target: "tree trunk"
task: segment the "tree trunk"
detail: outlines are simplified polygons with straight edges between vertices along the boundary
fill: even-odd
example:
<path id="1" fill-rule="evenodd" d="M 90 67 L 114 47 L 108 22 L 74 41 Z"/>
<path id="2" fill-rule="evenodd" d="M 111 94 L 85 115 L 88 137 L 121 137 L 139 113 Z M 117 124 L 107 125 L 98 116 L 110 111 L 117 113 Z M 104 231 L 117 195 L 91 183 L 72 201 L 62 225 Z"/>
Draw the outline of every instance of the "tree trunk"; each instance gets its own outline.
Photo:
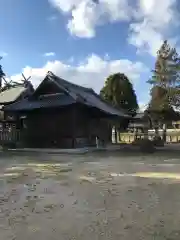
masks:
<path id="1" fill-rule="evenodd" d="M 167 124 L 165 122 L 163 125 L 163 141 L 166 142 L 166 138 L 167 128 Z"/>
<path id="2" fill-rule="evenodd" d="M 117 141 L 118 139 L 120 144 L 121 140 L 121 133 L 119 129 L 118 134 L 118 138 Z"/>
<path id="3" fill-rule="evenodd" d="M 159 130 L 158 132 L 159 126 L 157 121 L 155 121 L 154 120 L 153 125 L 155 132 L 155 137 L 153 138 L 158 139 L 159 135 Z"/>
<path id="4" fill-rule="evenodd" d="M 137 140 L 138 136 L 138 129 L 136 127 L 134 131 L 135 135 L 135 140 Z"/>
<path id="5" fill-rule="evenodd" d="M 148 128 L 146 127 L 144 127 L 144 139 L 148 139 Z"/>
<path id="6" fill-rule="evenodd" d="M 149 123 L 150 122 L 146 121 L 144 123 L 144 130 L 143 128 L 144 132 L 144 139 L 148 139 L 148 135 Z"/>
<path id="7" fill-rule="evenodd" d="M 159 136 L 158 126 L 155 126 L 155 138 L 158 138 Z"/>
<path id="8" fill-rule="evenodd" d="M 117 130 L 116 126 L 114 129 L 115 133 L 114 131 L 115 143 L 119 142 L 118 141 Z"/>

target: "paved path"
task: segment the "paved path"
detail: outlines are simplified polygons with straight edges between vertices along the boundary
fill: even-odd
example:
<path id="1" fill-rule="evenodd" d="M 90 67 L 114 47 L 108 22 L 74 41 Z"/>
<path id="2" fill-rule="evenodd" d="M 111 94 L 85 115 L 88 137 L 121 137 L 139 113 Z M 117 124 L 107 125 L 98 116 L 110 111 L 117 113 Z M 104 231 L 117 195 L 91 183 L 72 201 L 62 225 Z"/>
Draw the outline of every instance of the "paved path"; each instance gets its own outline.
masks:
<path id="1" fill-rule="evenodd" d="M 40 239 L 47 240 L 51 239 L 84 240 L 116 240 L 163 239 L 180 240 L 180 157 L 176 156 L 174 158 L 164 155 L 153 155 L 145 156 L 137 154 L 136 156 L 125 155 L 123 156 L 118 153 L 99 153 L 79 156 L 75 155 L 24 155 L 1 156 L 0 161 L 0 239 L 6 240 L 13 239 L 23 240 Z"/>

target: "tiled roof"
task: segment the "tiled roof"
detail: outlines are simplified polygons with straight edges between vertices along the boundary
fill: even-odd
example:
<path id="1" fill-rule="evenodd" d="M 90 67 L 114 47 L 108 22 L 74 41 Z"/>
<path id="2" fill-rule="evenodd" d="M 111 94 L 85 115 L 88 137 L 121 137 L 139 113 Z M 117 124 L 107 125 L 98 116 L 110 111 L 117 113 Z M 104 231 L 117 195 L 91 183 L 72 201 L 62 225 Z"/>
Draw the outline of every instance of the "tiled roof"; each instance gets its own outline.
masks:
<path id="1" fill-rule="evenodd" d="M 9 89 L 2 92 L 0 92 L 0 103 L 1 105 L 13 102 L 17 100 L 20 96 L 26 89 L 25 87 L 19 86 L 18 87 L 14 87 Z"/>
<path id="2" fill-rule="evenodd" d="M 96 108 L 108 114 L 117 116 L 130 118 L 129 116 L 122 111 L 113 107 L 109 104 L 102 100 L 99 95 L 95 93 L 92 89 L 83 87 L 69 82 L 63 79 L 58 77 L 52 73 L 47 73 L 49 74 L 45 77 L 56 83 L 59 87 L 59 88 L 63 88 L 67 93 L 67 96 L 61 96 L 60 94 L 59 99 L 57 96 L 52 99 L 50 98 L 42 100 L 38 100 L 34 101 L 29 99 L 30 100 L 24 100 L 10 105 L 5 107 L 4 110 L 29 110 L 34 108 L 49 107 L 67 105 L 77 102 L 88 106 Z M 40 88 L 41 84 L 40 85 L 37 89 Z M 36 92 L 35 90 L 34 95 Z"/>
<path id="3" fill-rule="evenodd" d="M 134 117 L 134 119 L 141 119 L 145 116 L 144 112 L 141 112 L 137 113 Z"/>
<path id="4" fill-rule="evenodd" d="M 58 97 L 50 97 L 46 99 L 38 100 L 30 100 L 27 98 L 4 107 L 4 110 L 8 110 L 19 111 L 28 110 L 44 108 L 55 107 L 65 106 L 70 105 L 76 102 L 72 97 L 68 96 L 62 96 L 62 95 Z"/>
<path id="5" fill-rule="evenodd" d="M 64 86 L 69 92 L 74 94 L 80 102 L 91 107 L 94 107 L 99 109 L 103 111 L 112 115 L 116 115 L 121 117 L 125 117 L 129 118 L 129 116 L 122 111 L 113 107 L 109 104 L 102 100 L 99 95 L 94 92 L 93 89 L 83 87 L 66 81 L 54 75 L 50 76 L 56 78 L 57 83 L 61 86 Z M 81 98 L 78 99 L 78 96 L 79 97 Z"/>

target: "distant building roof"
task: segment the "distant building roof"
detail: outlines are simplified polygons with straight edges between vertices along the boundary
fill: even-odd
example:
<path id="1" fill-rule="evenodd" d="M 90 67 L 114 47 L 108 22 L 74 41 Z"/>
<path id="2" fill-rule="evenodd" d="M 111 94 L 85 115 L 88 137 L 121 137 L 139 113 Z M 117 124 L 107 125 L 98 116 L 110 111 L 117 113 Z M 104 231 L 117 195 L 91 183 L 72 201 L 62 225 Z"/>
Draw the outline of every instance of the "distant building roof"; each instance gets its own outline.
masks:
<path id="1" fill-rule="evenodd" d="M 144 112 L 139 112 L 132 118 L 135 119 L 141 119 L 145 116 Z"/>
<path id="2" fill-rule="evenodd" d="M 134 127 L 132 128 L 141 128 L 145 126 L 145 124 L 149 124 L 150 127 L 152 124 L 151 119 L 148 114 L 145 113 L 147 112 L 140 112 L 136 114 L 131 120 L 129 126 L 130 128 Z"/>
<path id="3" fill-rule="evenodd" d="M 18 87 L 14 87 L 6 90 L 2 92 L 0 92 L 0 103 L 1 105 L 9 103 L 11 103 L 17 100 L 20 96 L 26 89 L 25 87 L 19 86 Z"/>
<path id="4" fill-rule="evenodd" d="M 133 123 L 134 122 L 130 122 L 128 126 L 130 128 L 143 128 L 144 127 L 144 123 L 143 122 L 141 123 L 136 122 L 138 123 L 135 122 Z"/>
<path id="5" fill-rule="evenodd" d="M 64 96 L 60 95 L 56 97 L 53 97 L 53 99 L 49 98 L 40 100 L 26 99 L 4 107 L 4 110 L 18 111 L 35 109 L 43 107 L 54 107 L 72 104 L 77 102 L 88 106 L 97 108 L 102 111 L 108 114 L 127 118 L 130 118 L 130 116 L 126 114 L 122 111 L 113 107 L 109 104 L 102 100 L 99 95 L 95 93 L 92 89 L 83 87 L 69 82 L 63 79 L 58 77 L 52 73 L 48 73 L 44 81 L 48 79 L 49 80 L 53 81 L 59 88 L 64 90 L 67 94 Z M 35 89 L 34 96 L 41 87 L 42 82 L 36 90 Z"/>

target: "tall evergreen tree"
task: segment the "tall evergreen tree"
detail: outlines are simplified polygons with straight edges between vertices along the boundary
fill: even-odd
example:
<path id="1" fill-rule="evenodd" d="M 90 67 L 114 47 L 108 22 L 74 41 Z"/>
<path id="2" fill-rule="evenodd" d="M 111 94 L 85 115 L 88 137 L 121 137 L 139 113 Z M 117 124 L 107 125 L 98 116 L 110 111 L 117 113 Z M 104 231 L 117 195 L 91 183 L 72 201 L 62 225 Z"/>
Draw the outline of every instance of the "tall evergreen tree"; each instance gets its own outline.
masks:
<path id="1" fill-rule="evenodd" d="M 173 108 L 173 107 L 179 105 L 180 81 L 180 59 L 177 52 L 175 48 L 173 48 L 169 45 L 167 41 L 164 42 L 157 53 L 157 57 L 155 65 L 155 69 L 153 70 L 153 74 L 152 78 L 148 82 L 152 85 L 151 94 L 151 98 L 148 109 L 153 121 L 156 125 L 160 122 L 165 124 L 169 121 L 174 119 L 177 116 Z M 166 127 L 164 124 L 164 138 L 165 140 Z"/>
<path id="2" fill-rule="evenodd" d="M 137 99 L 133 86 L 126 75 L 122 73 L 116 73 L 112 75 L 111 75 L 106 79 L 104 87 L 101 89 L 100 94 L 103 99 L 115 107 L 119 109 L 124 110 L 124 112 L 130 115 L 134 115 L 135 114 L 138 107 Z M 129 121 L 125 120 L 120 121 L 122 122 L 116 124 L 115 133 L 115 140 L 117 143 L 117 129 L 125 129 L 128 127 Z"/>
<path id="3" fill-rule="evenodd" d="M 2 65 L 0 65 L 0 87 L 2 87 L 2 81 L 5 76 L 5 74 L 2 69 Z M 2 58 L 3 57 L 0 57 L 0 61 Z"/>
<path id="4" fill-rule="evenodd" d="M 137 99 L 135 91 L 134 91 L 132 83 L 131 83 L 126 75 L 122 73 L 116 73 L 112 75 L 111 75 L 106 79 L 104 87 L 101 89 L 100 94 L 102 98 L 117 108 L 123 109 L 123 110 L 129 114 L 135 114 L 138 107 Z"/>
<path id="5" fill-rule="evenodd" d="M 170 106 L 175 106 L 179 105 L 179 101 L 180 83 L 180 58 L 175 48 L 172 48 L 168 43 L 166 39 L 162 45 L 157 53 L 157 57 L 154 70 L 152 70 L 153 74 L 152 78 L 148 81 L 148 82 L 154 86 L 158 86 L 161 88 L 166 90 L 166 95 L 165 93 L 168 102 Z"/>

